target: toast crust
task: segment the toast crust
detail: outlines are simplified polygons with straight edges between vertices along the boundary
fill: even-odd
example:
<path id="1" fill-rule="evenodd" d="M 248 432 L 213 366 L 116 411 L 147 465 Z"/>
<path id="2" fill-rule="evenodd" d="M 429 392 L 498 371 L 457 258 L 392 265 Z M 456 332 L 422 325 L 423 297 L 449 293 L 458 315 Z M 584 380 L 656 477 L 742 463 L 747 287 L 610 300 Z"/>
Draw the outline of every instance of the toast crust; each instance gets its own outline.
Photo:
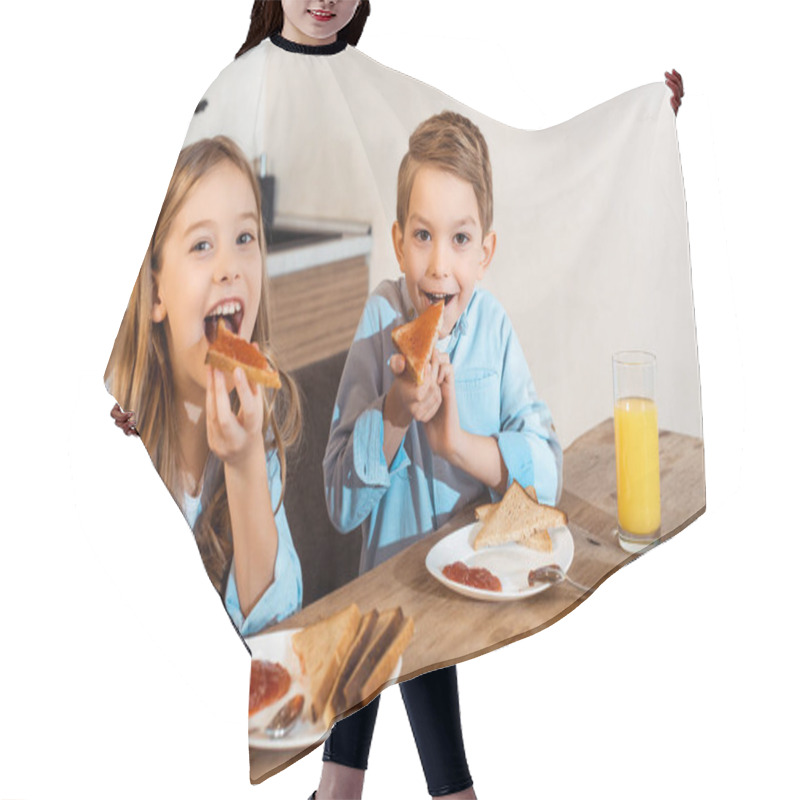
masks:
<path id="1" fill-rule="evenodd" d="M 397 608 L 380 613 L 374 609 L 362 616 L 355 604 L 294 634 L 291 646 L 298 657 L 302 671 L 308 680 L 312 721 L 321 720 L 328 729 L 336 717 L 346 712 L 386 683 L 413 635 L 413 620 L 404 616 L 401 609 Z"/>
<path id="2" fill-rule="evenodd" d="M 379 616 L 370 645 L 355 668 L 344 688 L 344 697 L 348 708 L 368 697 L 388 680 L 401 654 L 405 649 L 413 633 L 413 619 L 404 617 L 400 607 L 382 612 Z"/>
<path id="3" fill-rule="evenodd" d="M 314 721 L 321 717 L 328 703 L 337 677 L 361 623 L 361 615 L 357 606 L 353 604 L 336 614 L 311 625 L 296 633 L 292 640 L 292 646 L 300 661 L 302 671 L 309 677 L 311 700 L 311 716 Z"/>
<path id="4" fill-rule="evenodd" d="M 560 509 L 535 502 L 515 480 L 498 505 L 485 518 L 483 526 L 476 536 L 473 545 L 476 550 L 491 546 L 514 542 L 533 549 L 548 552 L 552 552 L 552 540 L 547 530 L 567 524 L 567 516 Z"/>
<path id="5" fill-rule="evenodd" d="M 395 667 L 400 656 L 407 646 L 413 635 L 414 627 L 413 618 L 407 617 L 402 620 L 401 626 L 391 646 L 378 661 L 362 689 L 361 694 L 361 699 L 366 699 L 386 683 Z"/>
<path id="6" fill-rule="evenodd" d="M 337 715 L 346 711 L 348 707 L 345 696 L 344 688 L 371 642 L 379 616 L 377 610 L 373 609 L 362 617 L 360 626 L 337 677 L 323 716 L 326 727 L 330 727 L 331 722 Z"/>

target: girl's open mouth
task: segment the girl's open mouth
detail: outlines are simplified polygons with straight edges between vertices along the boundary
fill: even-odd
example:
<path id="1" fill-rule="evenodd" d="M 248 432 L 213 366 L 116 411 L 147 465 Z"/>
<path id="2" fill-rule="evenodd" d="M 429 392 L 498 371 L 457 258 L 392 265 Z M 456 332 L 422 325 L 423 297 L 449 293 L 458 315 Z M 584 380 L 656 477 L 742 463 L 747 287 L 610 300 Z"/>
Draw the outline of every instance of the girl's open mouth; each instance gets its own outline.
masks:
<path id="1" fill-rule="evenodd" d="M 315 20 L 326 22 L 336 16 L 335 14 L 331 12 L 313 9 L 309 9 L 308 12 Z"/>
<path id="2" fill-rule="evenodd" d="M 456 296 L 455 294 L 435 293 L 427 292 L 423 290 L 420 290 L 424 296 L 428 298 L 432 305 L 442 300 L 444 301 L 446 307 L 452 299 Z"/>
<path id="3" fill-rule="evenodd" d="M 242 303 L 237 300 L 228 300 L 220 303 L 212 309 L 208 315 L 204 318 L 204 330 L 206 338 L 212 344 L 216 338 L 217 326 L 220 321 L 233 333 L 238 335 L 243 319 L 244 312 Z"/>

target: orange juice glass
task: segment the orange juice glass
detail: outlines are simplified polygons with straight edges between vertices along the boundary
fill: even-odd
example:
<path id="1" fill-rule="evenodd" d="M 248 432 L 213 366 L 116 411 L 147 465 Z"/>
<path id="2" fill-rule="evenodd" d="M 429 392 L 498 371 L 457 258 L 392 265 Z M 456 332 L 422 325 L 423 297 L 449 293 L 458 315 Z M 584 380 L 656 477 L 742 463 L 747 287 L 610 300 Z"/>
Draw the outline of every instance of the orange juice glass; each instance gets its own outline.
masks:
<path id="1" fill-rule="evenodd" d="M 626 351 L 613 355 L 614 393 L 614 424 L 616 463 L 618 532 L 620 545 L 629 552 L 637 552 L 658 539 L 661 532 L 660 475 L 657 409 L 655 399 L 655 355 L 639 351 Z"/>

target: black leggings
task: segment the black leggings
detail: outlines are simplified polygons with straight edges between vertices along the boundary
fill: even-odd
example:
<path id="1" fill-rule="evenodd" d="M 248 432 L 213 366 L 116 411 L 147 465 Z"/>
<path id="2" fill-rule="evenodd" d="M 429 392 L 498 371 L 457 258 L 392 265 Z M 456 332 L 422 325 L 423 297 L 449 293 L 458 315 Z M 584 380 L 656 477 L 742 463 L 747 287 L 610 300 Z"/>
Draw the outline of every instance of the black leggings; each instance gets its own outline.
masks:
<path id="1" fill-rule="evenodd" d="M 461 728 L 456 670 L 454 666 L 423 674 L 412 680 L 401 683 L 400 688 L 424 772 L 430 796 L 437 797 L 466 789 L 473 785 L 466 759 Z M 380 700 L 379 695 L 372 703 L 336 724 L 324 747 L 323 760 L 366 771 L 370 748 Z"/>

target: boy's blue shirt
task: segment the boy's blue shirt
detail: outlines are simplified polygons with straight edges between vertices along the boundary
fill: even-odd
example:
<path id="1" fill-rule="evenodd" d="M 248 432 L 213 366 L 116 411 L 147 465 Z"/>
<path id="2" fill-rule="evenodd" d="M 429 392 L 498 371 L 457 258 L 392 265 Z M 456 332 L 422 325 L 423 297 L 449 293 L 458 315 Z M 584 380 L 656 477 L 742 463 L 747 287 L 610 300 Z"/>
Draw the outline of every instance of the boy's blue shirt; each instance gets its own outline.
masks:
<path id="1" fill-rule="evenodd" d="M 382 282 L 368 299 L 346 361 L 337 396 L 324 463 L 325 492 L 330 518 L 335 527 L 344 533 L 362 525 L 363 536 L 360 572 L 370 569 L 446 523 L 457 511 L 486 494 L 487 486 L 432 452 L 422 423 L 412 422 L 392 463 L 387 465 L 383 452 L 383 400 L 395 378 L 387 362 L 395 351 L 390 331 L 417 315 L 403 279 Z M 523 486 L 534 485 L 541 502 L 555 504 L 560 493 L 562 454 L 546 404 L 537 397 L 523 351 L 501 304 L 489 293 L 477 288 L 449 337 L 439 343 L 454 366 L 458 410 L 461 428 L 472 433 L 496 438 L 511 481 L 515 479 Z"/>

